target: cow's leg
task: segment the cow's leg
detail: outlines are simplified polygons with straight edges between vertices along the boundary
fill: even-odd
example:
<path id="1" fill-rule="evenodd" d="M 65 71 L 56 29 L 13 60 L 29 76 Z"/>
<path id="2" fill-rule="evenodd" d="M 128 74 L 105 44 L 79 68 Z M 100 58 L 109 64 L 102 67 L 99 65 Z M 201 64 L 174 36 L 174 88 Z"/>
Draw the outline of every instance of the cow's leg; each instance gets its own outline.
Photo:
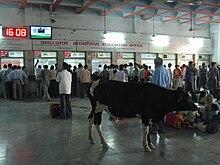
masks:
<path id="1" fill-rule="evenodd" d="M 106 105 L 105 110 L 109 115 L 109 116 L 113 118 L 115 123 L 117 123 L 119 120 L 119 118 L 110 113 L 110 112 L 107 106 Z"/>
<path id="2" fill-rule="evenodd" d="M 92 98 L 90 94 L 86 94 L 89 96 L 90 102 L 92 106 L 92 110 L 89 115 L 88 117 L 89 121 L 89 133 L 88 138 L 91 144 L 95 144 L 95 140 L 93 138 L 93 124 L 95 116 L 95 112 L 96 102 L 93 97 Z"/>
<path id="3" fill-rule="evenodd" d="M 97 101 L 96 104 L 97 105 L 95 111 L 94 119 L 94 123 L 96 127 L 101 143 L 103 146 L 103 150 L 107 150 L 109 147 L 105 141 L 105 140 L 102 134 L 101 127 L 102 113 L 104 109 L 106 106 L 101 104 Z"/>
<path id="4" fill-rule="evenodd" d="M 93 138 L 93 120 L 94 122 L 93 118 L 90 118 L 89 121 L 89 137 L 88 137 L 91 144 L 95 144 L 96 143 L 94 139 Z"/>
<path id="5" fill-rule="evenodd" d="M 148 146 L 152 149 L 155 149 L 155 147 L 152 142 L 150 131 L 149 131 L 147 135 Z M 149 125 L 148 127 L 150 127 Z"/>
<path id="6" fill-rule="evenodd" d="M 147 117 L 143 117 L 143 115 L 141 115 L 142 121 L 143 138 L 143 145 L 146 153 L 146 151 L 151 151 L 151 149 L 155 148 L 153 144 L 152 144 L 150 132 L 149 119 Z"/>
<path id="7" fill-rule="evenodd" d="M 150 152 L 151 152 L 151 148 L 149 146 L 148 142 L 147 137 L 149 133 L 149 125 L 146 126 L 145 124 L 142 124 L 143 138 L 143 144 L 145 152 L 149 151 Z"/>
<path id="8" fill-rule="evenodd" d="M 105 150 L 109 149 L 109 147 L 104 138 L 102 134 L 101 127 L 101 125 L 96 125 L 96 128 L 100 139 L 101 143 L 103 146 L 103 150 Z"/>

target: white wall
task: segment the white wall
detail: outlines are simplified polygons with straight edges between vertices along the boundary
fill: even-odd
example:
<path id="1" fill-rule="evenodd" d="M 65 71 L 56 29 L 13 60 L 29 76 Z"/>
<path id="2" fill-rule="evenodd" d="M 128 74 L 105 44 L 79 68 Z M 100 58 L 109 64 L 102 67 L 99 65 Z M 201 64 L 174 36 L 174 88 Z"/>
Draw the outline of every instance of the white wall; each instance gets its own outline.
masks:
<path id="1" fill-rule="evenodd" d="M 68 12 L 63 11 L 62 13 L 54 12 L 56 23 L 51 23 L 50 18 L 50 13 L 43 8 L 41 12 L 38 8 L 28 8 L 24 10 L 13 8 L 0 8 L 0 23 L 4 26 L 19 26 L 42 25 L 46 25 L 53 26 L 53 40 L 80 40 L 99 41 L 103 41 L 104 21 L 104 17 L 91 15 L 76 14 Z M 106 30 L 109 31 L 123 32 L 125 35 L 126 42 L 147 43 L 151 44 L 152 26 L 152 20 L 146 21 L 139 18 L 132 18 L 125 19 L 118 17 L 114 17 L 106 16 Z M 168 48 L 162 49 L 151 46 L 152 51 L 156 51 L 163 53 L 163 51 L 176 52 L 179 46 L 188 45 L 188 39 L 192 37 L 192 32 L 189 32 L 189 24 L 182 24 L 184 25 L 169 22 L 165 23 L 155 21 L 155 32 L 157 35 L 160 34 L 167 35 L 171 36 L 170 44 Z M 197 28 L 195 32 L 195 36 L 200 38 L 204 38 L 205 42 L 207 42 L 206 46 L 211 46 L 211 43 L 209 31 L 209 26 L 202 26 Z"/>
<path id="2" fill-rule="evenodd" d="M 212 61 L 217 62 L 219 65 L 220 63 L 220 25 L 218 24 L 211 26 L 211 36 L 213 43 L 213 52 Z"/>

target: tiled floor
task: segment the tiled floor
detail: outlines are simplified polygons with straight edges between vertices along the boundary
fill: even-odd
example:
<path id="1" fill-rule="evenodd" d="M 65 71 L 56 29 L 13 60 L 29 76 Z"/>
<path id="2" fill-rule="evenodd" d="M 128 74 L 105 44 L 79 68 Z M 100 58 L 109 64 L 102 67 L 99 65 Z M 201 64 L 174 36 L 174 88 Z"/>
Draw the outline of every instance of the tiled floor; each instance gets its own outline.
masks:
<path id="1" fill-rule="evenodd" d="M 128 119 L 123 119 L 115 124 L 108 119 L 108 115 L 104 112 L 103 119 L 103 133 L 106 140 L 110 147 L 108 151 L 102 151 L 102 147 L 98 139 L 96 130 L 94 128 L 94 135 L 97 140 L 95 145 L 90 144 L 88 140 L 88 121 L 87 117 L 90 111 L 90 105 L 87 98 L 82 99 L 74 98 L 71 99 L 73 114 L 73 118 L 68 120 L 52 119 L 49 115 L 48 110 L 51 103 L 59 102 L 59 99 L 55 99 L 50 102 L 45 102 L 36 98 L 22 101 L 23 102 L 0 99 L 0 165 L 143 165 L 216 165 L 220 164 L 220 133 L 212 134 L 203 133 L 197 130 L 187 129 L 179 130 L 168 128 L 166 134 L 152 135 L 153 141 L 157 148 L 150 152 L 144 152 L 142 145 L 142 136 L 140 120 L 136 118 Z"/>

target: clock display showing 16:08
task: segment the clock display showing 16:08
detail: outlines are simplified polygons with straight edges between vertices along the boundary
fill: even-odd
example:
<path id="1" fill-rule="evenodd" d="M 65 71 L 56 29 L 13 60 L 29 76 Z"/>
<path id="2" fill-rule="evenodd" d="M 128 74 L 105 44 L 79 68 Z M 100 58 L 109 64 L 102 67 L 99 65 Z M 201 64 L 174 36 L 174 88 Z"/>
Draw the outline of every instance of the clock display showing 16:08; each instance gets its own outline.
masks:
<path id="1" fill-rule="evenodd" d="M 3 27 L 2 30 L 2 36 L 5 37 L 10 37 L 23 38 L 27 38 L 28 34 L 28 32 L 27 28 L 23 27 L 19 28 L 15 27 Z"/>

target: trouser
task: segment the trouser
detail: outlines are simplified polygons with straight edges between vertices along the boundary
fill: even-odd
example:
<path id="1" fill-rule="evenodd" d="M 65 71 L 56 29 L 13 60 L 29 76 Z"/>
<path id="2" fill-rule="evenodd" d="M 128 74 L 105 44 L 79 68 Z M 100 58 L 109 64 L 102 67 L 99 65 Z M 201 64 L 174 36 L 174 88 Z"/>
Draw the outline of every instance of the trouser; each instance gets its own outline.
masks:
<path id="1" fill-rule="evenodd" d="M 200 88 L 203 88 L 205 91 L 206 87 L 206 83 L 207 81 L 206 77 L 200 77 L 200 81 L 199 84 L 200 82 L 199 89 L 200 91 Z"/>
<path id="2" fill-rule="evenodd" d="M 48 92 L 48 89 L 50 84 L 50 80 L 48 81 L 42 81 L 43 91 L 44 92 L 43 96 L 43 100 L 47 100 L 45 99 L 50 100 L 51 100 L 51 98 Z"/>
<path id="3" fill-rule="evenodd" d="M 73 80 L 71 86 L 71 92 L 72 96 L 77 96 L 77 82 Z"/>
<path id="4" fill-rule="evenodd" d="M 13 95 L 13 85 L 12 81 L 6 81 L 6 98 L 12 99 Z"/>
<path id="5" fill-rule="evenodd" d="M 214 95 L 217 87 L 217 80 L 215 79 L 209 79 L 208 81 L 209 91 L 210 89 L 210 94 Z"/>
<path id="6" fill-rule="evenodd" d="M 72 112 L 70 98 L 70 94 L 60 94 L 60 117 L 63 118 L 67 118 L 72 116 Z"/>
<path id="7" fill-rule="evenodd" d="M 82 83 L 82 90 L 81 97 L 84 97 L 87 92 L 89 83 Z"/>
<path id="8" fill-rule="evenodd" d="M 82 90 L 82 81 L 81 83 L 78 79 L 77 84 L 77 93 L 79 97 L 83 95 L 82 92 L 83 88 Z"/>
<path id="9" fill-rule="evenodd" d="M 21 84 L 20 79 L 15 79 L 17 80 L 13 80 L 13 99 L 15 100 L 19 99 L 20 101 L 22 98 L 22 88 Z"/>
<path id="10" fill-rule="evenodd" d="M 180 84 L 180 78 L 173 78 L 173 88 L 176 89 L 177 89 Z"/>
<path id="11" fill-rule="evenodd" d="M 6 81 L 4 80 L 2 80 L 2 84 L 3 96 L 5 98 L 7 98 L 6 91 Z"/>
<path id="12" fill-rule="evenodd" d="M 42 97 L 42 80 L 37 80 L 37 95 L 38 97 Z"/>
<path id="13" fill-rule="evenodd" d="M 50 80 L 49 91 L 48 91 L 50 96 L 53 98 L 56 98 L 58 95 L 58 84 L 57 86 L 58 82 L 57 84 L 56 80 Z"/>
<path id="14" fill-rule="evenodd" d="M 28 89 L 28 84 L 24 84 L 23 87 L 23 96 L 27 98 L 29 96 Z"/>

